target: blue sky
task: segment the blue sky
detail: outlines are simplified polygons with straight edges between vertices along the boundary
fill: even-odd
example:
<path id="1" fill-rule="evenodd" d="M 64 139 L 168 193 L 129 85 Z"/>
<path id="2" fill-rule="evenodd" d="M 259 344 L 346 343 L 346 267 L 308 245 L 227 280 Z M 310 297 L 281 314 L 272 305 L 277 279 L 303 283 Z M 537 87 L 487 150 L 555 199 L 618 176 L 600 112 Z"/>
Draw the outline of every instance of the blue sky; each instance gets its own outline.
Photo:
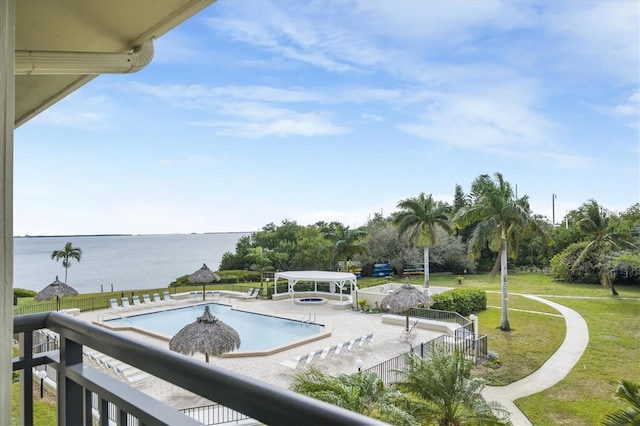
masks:
<path id="1" fill-rule="evenodd" d="M 362 225 L 377 211 L 389 215 L 400 200 L 425 192 L 450 203 L 457 183 L 467 192 L 476 176 L 501 172 L 520 194 L 528 194 L 533 211 L 552 219 L 552 196 L 555 192 L 555 222 L 590 198 L 616 212 L 640 202 L 639 89 L 640 15 L 636 1 L 307 1 L 219 1 L 157 41 L 154 62 L 135 75 L 102 75 L 15 131 L 14 235 L 255 231 L 268 223 L 291 219 L 303 225 L 336 220 L 352 227 Z"/>

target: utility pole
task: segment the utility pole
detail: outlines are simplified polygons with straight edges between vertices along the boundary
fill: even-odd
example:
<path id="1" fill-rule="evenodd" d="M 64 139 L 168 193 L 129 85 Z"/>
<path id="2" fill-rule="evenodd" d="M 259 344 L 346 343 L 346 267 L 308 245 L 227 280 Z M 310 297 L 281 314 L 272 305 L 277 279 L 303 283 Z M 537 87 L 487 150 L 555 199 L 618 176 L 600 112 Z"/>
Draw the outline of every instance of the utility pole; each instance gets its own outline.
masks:
<path id="1" fill-rule="evenodd" d="M 556 195 L 554 192 L 552 195 L 552 226 L 555 227 L 555 203 Z"/>

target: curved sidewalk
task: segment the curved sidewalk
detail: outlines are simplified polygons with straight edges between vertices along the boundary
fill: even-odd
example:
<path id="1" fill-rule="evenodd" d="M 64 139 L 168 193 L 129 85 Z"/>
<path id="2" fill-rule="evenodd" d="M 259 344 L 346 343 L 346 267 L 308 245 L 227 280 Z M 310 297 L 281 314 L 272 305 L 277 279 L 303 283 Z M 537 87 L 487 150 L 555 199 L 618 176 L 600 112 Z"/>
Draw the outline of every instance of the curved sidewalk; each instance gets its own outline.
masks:
<path id="1" fill-rule="evenodd" d="M 511 414 L 511 420 L 514 426 L 528 426 L 533 425 L 514 403 L 517 399 L 540 392 L 553 386 L 562 380 L 572 369 L 581 357 L 589 342 L 589 332 L 585 320 L 575 311 L 564 306 L 533 295 L 523 294 L 522 296 L 544 303 L 558 310 L 565 317 L 566 327 L 566 335 L 564 341 L 555 353 L 536 371 L 530 375 L 518 381 L 505 386 L 499 387 L 488 386 L 482 391 L 482 395 L 486 401 L 496 401 L 503 405 Z"/>

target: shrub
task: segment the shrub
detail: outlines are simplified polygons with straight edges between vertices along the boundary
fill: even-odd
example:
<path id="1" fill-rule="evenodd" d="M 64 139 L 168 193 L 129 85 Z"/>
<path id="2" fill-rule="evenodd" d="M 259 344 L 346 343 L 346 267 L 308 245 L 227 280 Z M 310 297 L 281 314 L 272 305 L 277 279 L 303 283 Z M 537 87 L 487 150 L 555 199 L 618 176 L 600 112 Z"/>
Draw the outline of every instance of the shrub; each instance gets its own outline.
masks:
<path id="1" fill-rule="evenodd" d="M 224 270 L 222 271 L 218 271 L 219 276 L 220 274 L 221 279 L 218 283 L 228 283 L 251 282 L 261 282 L 261 274 L 259 271 L 239 270 Z"/>
<path id="2" fill-rule="evenodd" d="M 180 277 L 179 277 L 174 281 L 169 284 L 169 287 L 174 287 L 185 286 L 194 285 L 188 281 L 188 279 L 189 275 L 185 275 Z"/>
<path id="3" fill-rule="evenodd" d="M 26 297 L 33 297 L 38 293 L 35 291 L 26 289 L 18 288 L 13 288 L 14 296 L 19 298 Z"/>
<path id="4" fill-rule="evenodd" d="M 553 257 L 550 262 L 550 268 L 555 278 L 569 282 L 596 283 L 600 283 L 598 272 L 600 268 L 598 260 L 593 250 L 577 268 L 572 267 L 580 254 L 588 244 L 587 242 L 578 242 L 570 245 L 565 249 Z"/>
<path id="5" fill-rule="evenodd" d="M 436 294 L 432 296 L 434 303 L 430 308 L 435 309 L 456 312 L 463 316 L 467 316 L 471 314 L 486 310 L 487 303 L 486 292 L 480 289 L 464 288 L 458 288 L 441 294 Z"/>

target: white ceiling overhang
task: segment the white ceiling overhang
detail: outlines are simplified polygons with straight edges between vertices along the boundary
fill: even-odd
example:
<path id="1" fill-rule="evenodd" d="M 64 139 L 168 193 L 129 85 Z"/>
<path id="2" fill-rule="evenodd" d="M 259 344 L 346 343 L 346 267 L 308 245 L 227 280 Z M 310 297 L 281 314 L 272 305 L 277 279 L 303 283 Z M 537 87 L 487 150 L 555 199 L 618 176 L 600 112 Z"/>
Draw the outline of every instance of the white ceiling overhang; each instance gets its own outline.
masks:
<path id="1" fill-rule="evenodd" d="M 216 0 L 59 0 L 53 1 L 31 0 L 20 0 L 15 2 L 15 48 L 16 52 L 15 99 L 15 126 L 17 127 L 102 73 L 124 73 L 137 71 L 151 61 L 153 53 L 153 41 L 211 4 Z"/>

